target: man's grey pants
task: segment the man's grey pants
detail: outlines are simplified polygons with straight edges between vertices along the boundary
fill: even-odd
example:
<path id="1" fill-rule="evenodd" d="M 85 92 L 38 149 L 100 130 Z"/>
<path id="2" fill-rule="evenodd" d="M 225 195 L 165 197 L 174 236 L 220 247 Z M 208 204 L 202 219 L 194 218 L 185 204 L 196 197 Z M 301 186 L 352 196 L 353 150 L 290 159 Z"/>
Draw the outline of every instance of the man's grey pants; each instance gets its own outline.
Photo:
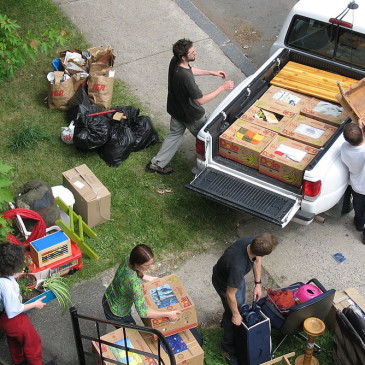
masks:
<path id="1" fill-rule="evenodd" d="M 200 119 L 191 123 L 185 123 L 178 120 L 172 117 L 170 121 L 170 129 L 164 140 L 160 149 L 156 156 L 151 159 L 152 164 L 156 165 L 163 168 L 169 163 L 174 156 L 183 141 L 186 128 L 196 137 L 201 128 L 203 127 L 207 120 L 207 116 L 205 115 Z"/>

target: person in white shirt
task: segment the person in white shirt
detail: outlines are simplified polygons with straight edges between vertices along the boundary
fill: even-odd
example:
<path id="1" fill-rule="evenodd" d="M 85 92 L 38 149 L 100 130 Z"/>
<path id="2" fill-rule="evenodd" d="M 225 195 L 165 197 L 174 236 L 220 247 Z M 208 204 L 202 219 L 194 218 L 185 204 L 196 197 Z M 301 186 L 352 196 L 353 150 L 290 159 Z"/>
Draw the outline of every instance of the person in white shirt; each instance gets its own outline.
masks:
<path id="1" fill-rule="evenodd" d="M 352 189 L 354 211 L 355 211 L 354 223 L 357 230 L 363 232 L 362 243 L 365 244 L 365 231 L 364 227 L 365 223 L 365 141 L 363 133 L 363 119 L 360 118 L 358 124 L 352 123 L 345 124 L 343 135 L 345 140 L 341 148 L 341 159 L 348 168 L 350 177 L 349 178 L 349 183 Z"/>

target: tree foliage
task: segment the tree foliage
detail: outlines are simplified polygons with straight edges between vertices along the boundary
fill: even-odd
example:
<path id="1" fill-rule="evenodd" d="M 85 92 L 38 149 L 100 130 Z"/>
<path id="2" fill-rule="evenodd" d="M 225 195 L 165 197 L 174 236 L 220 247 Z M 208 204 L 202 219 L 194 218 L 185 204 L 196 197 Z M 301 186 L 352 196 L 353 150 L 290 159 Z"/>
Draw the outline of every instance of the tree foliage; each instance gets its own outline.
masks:
<path id="1" fill-rule="evenodd" d="M 14 77 L 15 71 L 25 64 L 28 59 L 34 59 L 39 52 L 46 52 L 57 45 L 64 45 L 67 38 L 67 34 L 66 30 L 48 29 L 38 36 L 33 29 L 26 30 L 25 35 L 21 33 L 21 27 L 18 25 L 16 20 L 10 19 L 6 14 L 0 14 L 0 82 L 1 82 L 8 78 Z"/>

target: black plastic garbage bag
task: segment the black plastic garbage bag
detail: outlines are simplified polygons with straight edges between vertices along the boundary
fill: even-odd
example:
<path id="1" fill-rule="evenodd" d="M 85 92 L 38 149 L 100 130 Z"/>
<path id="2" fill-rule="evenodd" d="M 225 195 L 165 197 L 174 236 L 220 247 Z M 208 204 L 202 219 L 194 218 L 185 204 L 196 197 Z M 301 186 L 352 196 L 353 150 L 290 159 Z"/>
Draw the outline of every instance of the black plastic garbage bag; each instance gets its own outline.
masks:
<path id="1" fill-rule="evenodd" d="M 101 147 L 98 151 L 101 158 L 106 162 L 108 166 L 113 167 L 117 167 L 126 159 L 127 159 L 132 151 L 132 148 L 135 142 L 135 137 L 127 122 L 126 124 L 123 119 L 122 121 L 115 121 L 112 125 L 110 135 L 108 142 Z"/>
<path id="2" fill-rule="evenodd" d="M 128 119 L 137 117 L 139 115 L 140 111 L 139 109 L 132 106 L 117 106 L 110 109 L 115 110 L 120 113 L 123 113 L 126 118 Z"/>
<path id="3" fill-rule="evenodd" d="M 78 116 L 80 117 L 75 120 L 75 124 L 73 140 L 74 145 L 79 149 L 87 152 L 92 151 L 96 151 L 106 143 L 109 139 L 111 128 L 111 120 L 104 116 L 105 115 L 88 116 L 88 114 Z"/>
<path id="4" fill-rule="evenodd" d="M 131 151 L 135 152 L 146 148 L 150 146 L 160 142 L 157 132 L 154 127 L 151 120 L 149 116 L 139 116 L 128 120 L 131 129 L 135 135 L 136 139 Z"/>
<path id="5" fill-rule="evenodd" d="M 83 115 L 95 113 L 103 111 L 103 109 L 89 100 L 85 87 L 80 86 L 73 96 L 69 101 L 68 106 L 67 117 L 69 122 L 74 121 Z"/>

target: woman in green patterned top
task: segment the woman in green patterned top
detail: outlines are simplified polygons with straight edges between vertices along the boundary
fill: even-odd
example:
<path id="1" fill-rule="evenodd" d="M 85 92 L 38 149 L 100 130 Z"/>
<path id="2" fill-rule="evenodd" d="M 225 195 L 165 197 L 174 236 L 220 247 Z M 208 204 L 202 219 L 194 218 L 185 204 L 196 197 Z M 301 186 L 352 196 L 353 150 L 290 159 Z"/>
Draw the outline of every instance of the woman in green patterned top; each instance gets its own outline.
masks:
<path id="1" fill-rule="evenodd" d="M 167 317 L 172 321 L 177 320 L 177 315 L 180 311 L 159 311 L 147 307 L 143 294 L 142 281 L 151 281 L 157 278 L 144 274 L 144 271 L 149 269 L 153 263 L 154 256 L 151 248 L 143 244 L 134 247 L 131 252 L 129 257 L 124 260 L 118 268 L 111 283 L 107 288 L 104 296 L 102 302 L 103 307 L 106 318 L 110 320 L 136 324 L 131 314 L 131 310 L 134 303 L 138 313 L 141 318 L 152 318 Z"/>

